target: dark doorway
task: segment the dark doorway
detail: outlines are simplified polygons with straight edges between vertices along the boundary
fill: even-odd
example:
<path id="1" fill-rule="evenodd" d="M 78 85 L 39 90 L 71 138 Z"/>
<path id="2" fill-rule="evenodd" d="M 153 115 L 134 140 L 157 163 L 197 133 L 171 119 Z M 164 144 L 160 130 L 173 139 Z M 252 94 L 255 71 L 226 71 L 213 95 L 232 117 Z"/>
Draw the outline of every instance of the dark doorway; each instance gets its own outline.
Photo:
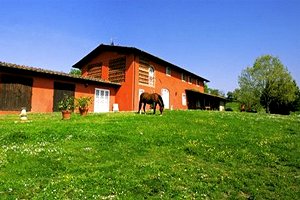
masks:
<path id="1" fill-rule="evenodd" d="M 53 106 L 53 111 L 55 112 L 59 111 L 58 105 L 59 101 L 61 101 L 64 97 L 64 95 L 73 96 L 74 98 L 75 92 L 75 84 L 64 83 L 58 82 L 54 82 L 54 89 Z"/>
<path id="2" fill-rule="evenodd" d="M 31 111 L 31 107 L 32 89 L 33 79 L 24 77 L 6 75 L 2 75 L 0 78 L 0 110 L 9 111 L 16 111 L 21 110 L 22 107 L 26 107 L 26 111 Z"/>
<path id="3" fill-rule="evenodd" d="M 188 103 L 188 109 L 194 109 L 213 110 L 218 110 L 220 109 L 220 105 L 225 104 L 226 100 L 225 98 L 212 95 L 203 93 L 196 91 L 190 90 L 186 90 L 187 99 Z"/>

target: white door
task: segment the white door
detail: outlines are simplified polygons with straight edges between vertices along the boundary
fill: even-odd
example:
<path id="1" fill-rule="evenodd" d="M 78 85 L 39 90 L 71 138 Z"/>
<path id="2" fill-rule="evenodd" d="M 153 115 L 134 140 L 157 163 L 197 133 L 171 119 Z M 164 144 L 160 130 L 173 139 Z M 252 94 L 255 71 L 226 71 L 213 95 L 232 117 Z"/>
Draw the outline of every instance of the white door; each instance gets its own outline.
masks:
<path id="1" fill-rule="evenodd" d="M 169 109 L 169 90 L 165 89 L 162 89 L 161 91 L 161 95 L 163 99 L 164 105 L 164 107 L 165 109 Z"/>
<path id="2" fill-rule="evenodd" d="M 101 89 L 97 89 L 96 87 L 95 91 L 94 106 L 94 112 L 109 112 L 109 102 L 110 92 L 109 90 Z"/>

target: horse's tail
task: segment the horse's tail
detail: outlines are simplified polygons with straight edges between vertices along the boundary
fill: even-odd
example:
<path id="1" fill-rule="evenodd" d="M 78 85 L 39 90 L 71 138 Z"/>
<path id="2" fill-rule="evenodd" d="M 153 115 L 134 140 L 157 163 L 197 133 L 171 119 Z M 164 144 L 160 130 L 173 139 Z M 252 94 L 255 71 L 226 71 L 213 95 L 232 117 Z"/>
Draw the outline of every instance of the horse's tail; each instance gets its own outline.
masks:
<path id="1" fill-rule="evenodd" d="M 161 104 L 161 107 L 164 107 L 164 103 L 162 98 L 161 95 L 158 94 L 158 98 Z"/>

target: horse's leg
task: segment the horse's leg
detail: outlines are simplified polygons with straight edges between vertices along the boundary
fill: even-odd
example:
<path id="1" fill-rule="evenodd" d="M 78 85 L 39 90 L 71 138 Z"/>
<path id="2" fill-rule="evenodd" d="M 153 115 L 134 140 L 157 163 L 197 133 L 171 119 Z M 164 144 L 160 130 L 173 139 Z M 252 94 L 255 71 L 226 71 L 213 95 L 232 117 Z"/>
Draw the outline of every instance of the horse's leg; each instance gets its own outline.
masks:
<path id="1" fill-rule="evenodd" d="M 143 106 L 144 114 L 146 114 L 145 110 L 146 104 L 145 102 Z"/>
<path id="2" fill-rule="evenodd" d="M 162 106 L 159 104 L 160 115 L 162 115 L 163 109 L 162 111 Z"/>
<path id="3" fill-rule="evenodd" d="M 139 108 L 138 113 L 141 114 L 142 101 L 140 101 L 139 104 Z"/>
<path id="4" fill-rule="evenodd" d="M 156 101 L 153 105 L 153 111 L 154 109 L 153 114 L 155 114 L 156 110 L 157 102 L 156 104 Z"/>

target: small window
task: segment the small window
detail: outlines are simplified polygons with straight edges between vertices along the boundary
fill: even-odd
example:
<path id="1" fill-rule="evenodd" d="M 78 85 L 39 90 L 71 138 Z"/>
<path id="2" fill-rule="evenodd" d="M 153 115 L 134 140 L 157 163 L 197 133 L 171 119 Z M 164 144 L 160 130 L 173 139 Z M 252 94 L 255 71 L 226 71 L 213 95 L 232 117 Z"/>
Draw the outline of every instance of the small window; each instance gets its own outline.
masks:
<path id="1" fill-rule="evenodd" d="M 170 67 L 166 67 L 166 75 L 171 76 L 171 68 Z"/>
<path id="2" fill-rule="evenodd" d="M 185 106 L 186 106 L 186 94 L 184 93 L 182 93 L 182 105 Z"/>
<path id="3" fill-rule="evenodd" d="M 199 79 L 196 80 L 196 85 L 199 86 L 201 85 L 199 84 L 201 84 Z"/>
<path id="4" fill-rule="evenodd" d="M 188 83 L 190 83 L 191 85 L 192 81 L 192 77 L 190 75 L 188 78 Z"/>
<path id="5" fill-rule="evenodd" d="M 151 67 L 149 69 L 149 85 L 153 86 L 154 84 L 154 69 L 155 68 Z"/>
<path id="6" fill-rule="evenodd" d="M 182 81 L 186 81 L 186 76 L 183 72 L 181 75 L 181 77 Z"/>

